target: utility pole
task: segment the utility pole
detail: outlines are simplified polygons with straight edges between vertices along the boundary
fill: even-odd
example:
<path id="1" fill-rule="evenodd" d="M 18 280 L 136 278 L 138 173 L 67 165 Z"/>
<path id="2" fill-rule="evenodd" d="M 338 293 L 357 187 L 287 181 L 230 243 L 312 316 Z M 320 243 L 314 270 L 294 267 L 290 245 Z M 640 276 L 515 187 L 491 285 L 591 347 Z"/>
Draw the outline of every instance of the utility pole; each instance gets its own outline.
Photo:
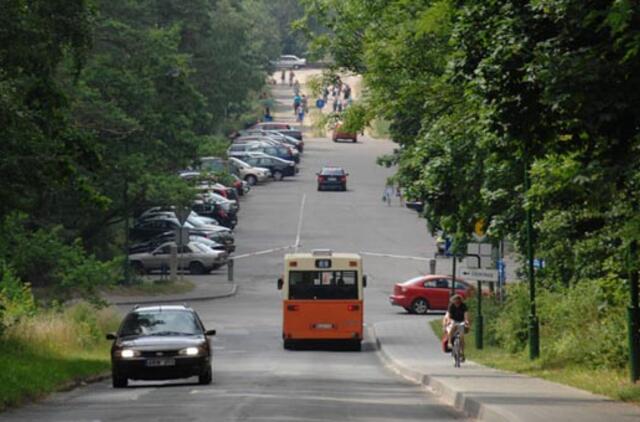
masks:
<path id="1" fill-rule="evenodd" d="M 629 344 L 630 350 L 629 356 L 630 360 L 630 374 L 632 383 L 636 383 L 640 378 L 640 320 L 639 297 L 639 284 L 637 263 L 638 257 L 638 244 L 636 240 L 632 240 L 629 245 L 628 250 L 628 256 L 627 265 L 629 278 L 630 292 L 630 303 L 627 311 L 628 317 Z"/>
<path id="2" fill-rule="evenodd" d="M 534 265 L 533 234 L 532 211 L 530 206 L 526 206 L 525 210 L 526 214 L 527 270 L 529 284 L 530 302 L 529 327 L 529 351 L 530 359 L 534 360 L 538 358 L 540 353 L 539 340 L 539 322 L 536 313 L 536 291 Z M 523 160 L 524 162 L 524 183 L 523 198 L 530 189 L 528 146 L 525 145 Z"/>

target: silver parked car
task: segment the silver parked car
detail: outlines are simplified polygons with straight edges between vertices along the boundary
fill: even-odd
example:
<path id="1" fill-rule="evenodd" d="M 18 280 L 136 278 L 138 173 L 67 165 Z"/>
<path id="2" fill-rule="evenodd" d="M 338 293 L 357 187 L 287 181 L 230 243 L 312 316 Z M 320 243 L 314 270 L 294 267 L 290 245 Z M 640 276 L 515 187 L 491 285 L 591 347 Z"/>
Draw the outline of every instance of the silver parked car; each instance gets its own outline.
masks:
<path id="1" fill-rule="evenodd" d="M 226 251 L 213 250 L 208 246 L 199 242 L 191 241 L 186 245 L 178 246 L 178 268 L 182 270 L 187 270 L 192 274 L 204 274 L 216 269 L 227 263 L 228 255 Z M 170 268 L 171 246 L 175 246 L 176 242 L 166 242 L 150 252 L 138 253 L 129 255 L 129 261 L 131 265 L 139 274 L 143 274 L 157 270 L 162 270 L 166 271 Z"/>

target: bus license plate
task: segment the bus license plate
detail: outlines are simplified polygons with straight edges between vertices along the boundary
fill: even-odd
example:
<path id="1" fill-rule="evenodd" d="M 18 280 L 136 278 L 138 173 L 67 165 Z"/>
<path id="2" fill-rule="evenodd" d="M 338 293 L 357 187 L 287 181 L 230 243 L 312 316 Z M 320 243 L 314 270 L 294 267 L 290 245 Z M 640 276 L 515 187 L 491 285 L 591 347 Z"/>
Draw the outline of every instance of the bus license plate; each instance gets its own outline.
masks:
<path id="1" fill-rule="evenodd" d="M 146 366 L 151 367 L 160 367 L 171 366 L 175 366 L 175 359 L 148 359 L 146 362 Z"/>
<path id="2" fill-rule="evenodd" d="M 333 329 L 334 327 L 334 325 L 333 324 L 325 323 L 318 323 L 320 324 L 316 324 L 313 326 L 317 329 Z"/>

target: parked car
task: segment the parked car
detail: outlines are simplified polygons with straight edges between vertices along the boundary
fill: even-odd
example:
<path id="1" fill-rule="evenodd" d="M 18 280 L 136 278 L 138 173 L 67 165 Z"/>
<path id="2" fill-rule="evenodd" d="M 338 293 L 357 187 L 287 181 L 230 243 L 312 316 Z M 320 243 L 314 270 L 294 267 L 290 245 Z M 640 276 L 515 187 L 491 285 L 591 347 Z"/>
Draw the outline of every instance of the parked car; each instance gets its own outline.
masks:
<path id="1" fill-rule="evenodd" d="M 125 316 L 117 332 L 106 335 L 107 340 L 112 340 L 111 357 L 112 384 L 114 388 L 126 388 L 130 379 L 156 380 L 182 378 L 197 376 L 199 384 L 210 384 L 213 376 L 212 367 L 213 350 L 208 337 L 216 335 L 216 330 L 206 330 L 202 322 L 194 310 L 185 306 L 167 305 L 136 307 Z"/>
<path id="2" fill-rule="evenodd" d="M 341 129 L 343 127 L 342 126 L 339 122 L 334 128 L 333 132 L 332 137 L 333 142 L 337 142 L 339 140 L 350 140 L 354 143 L 357 142 L 357 133 L 353 132 L 347 132 Z"/>
<path id="3" fill-rule="evenodd" d="M 233 169 L 237 172 L 238 176 L 252 186 L 265 181 L 271 176 L 269 169 L 258 167 L 254 167 L 243 161 L 235 157 L 230 157 L 229 162 Z"/>
<path id="4" fill-rule="evenodd" d="M 343 168 L 339 167 L 323 167 L 321 171 L 317 173 L 317 190 L 320 191 L 327 189 L 335 189 L 343 191 L 347 191 L 347 178 L 348 174 Z"/>
<path id="5" fill-rule="evenodd" d="M 170 217 L 160 216 L 138 221 L 130 230 L 131 239 L 143 242 L 151 240 L 152 238 L 168 231 L 173 231 L 178 230 L 181 226 L 176 217 Z M 216 241 L 225 245 L 230 253 L 235 250 L 233 234 L 229 228 L 217 226 L 209 225 L 197 228 L 188 222 L 185 222 L 184 227 L 189 229 L 190 234 L 203 236 Z"/>
<path id="6" fill-rule="evenodd" d="M 303 141 L 287 134 L 280 132 L 282 131 L 258 129 L 249 129 L 247 130 L 240 131 L 239 136 L 234 139 L 233 143 L 240 143 L 244 140 L 256 137 L 264 137 L 273 139 L 284 145 L 285 144 L 296 148 L 301 154 L 303 151 L 304 145 Z"/>
<path id="7" fill-rule="evenodd" d="M 275 130 L 287 135 L 295 138 L 303 141 L 303 136 L 301 131 L 294 128 L 287 123 L 277 122 L 258 122 L 250 128 L 252 129 Z"/>
<path id="8" fill-rule="evenodd" d="M 144 211 L 137 219 L 138 222 L 158 217 L 176 218 L 175 207 L 173 206 L 155 206 L 157 207 L 152 207 Z M 194 211 L 190 212 L 189 217 L 197 218 L 206 224 L 216 226 L 220 225 L 218 221 L 215 218 L 207 216 L 202 216 Z"/>
<path id="9" fill-rule="evenodd" d="M 224 251 L 213 250 L 202 243 L 190 241 L 187 245 L 177 246 L 178 251 L 178 269 L 187 270 L 192 274 L 205 274 L 217 269 L 226 263 L 228 259 L 228 253 Z M 158 270 L 166 270 L 170 267 L 171 249 L 172 246 L 176 246 L 176 242 L 168 242 L 159 246 L 151 252 L 146 252 L 130 254 L 128 258 L 131 266 L 137 273 L 144 274 Z"/>
<path id="10" fill-rule="evenodd" d="M 294 69 L 298 69 L 306 66 L 306 59 L 298 57 L 294 55 L 280 55 L 279 59 L 271 62 L 276 68 Z"/>
<path id="11" fill-rule="evenodd" d="M 447 310 L 448 308 L 452 278 L 447 276 L 439 275 L 427 275 L 413 278 L 407 281 L 395 284 L 393 293 L 390 297 L 391 304 L 395 306 L 401 306 L 410 313 L 425 314 L 430 310 Z M 473 287 L 465 281 L 457 279 L 455 282 L 455 292 L 465 298 L 472 295 Z"/>
<path id="12" fill-rule="evenodd" d="M 203 200 L 196 200 L 192 205 L 192 209 L 200 215 L 209 216 L 213 217 L 219 221 L 222 226 L 232 229 L 236 226 L 238 222 L 237 213 L 230 210 L 225 203 Z"/>
<path id="13" fill-rule="evenodd" d="M 274 180 L 279 181 L 286 177 L 293 176 L 297 174 L 299 170 L 294 162 L 267 155 L 262 153 L 247 153 L 238 157 L 238 158 L 253 166 L 263 167 L 269 169 Z"/>
<path id="14" fill-rule="evenodd" d="M 128 254 L 134 254 L 138 253 L 149 252 L 161 245 L 168 242 L 176 242 L 176 233 L 171 231 L 160 234 L 148 241 L 135 244 L 129 247 Z M 226 251 L 226 247 L 222 244 L 203 236 L 189 234 L 189 241 L 198 242 L 202 243 L 214 250 Z"/>

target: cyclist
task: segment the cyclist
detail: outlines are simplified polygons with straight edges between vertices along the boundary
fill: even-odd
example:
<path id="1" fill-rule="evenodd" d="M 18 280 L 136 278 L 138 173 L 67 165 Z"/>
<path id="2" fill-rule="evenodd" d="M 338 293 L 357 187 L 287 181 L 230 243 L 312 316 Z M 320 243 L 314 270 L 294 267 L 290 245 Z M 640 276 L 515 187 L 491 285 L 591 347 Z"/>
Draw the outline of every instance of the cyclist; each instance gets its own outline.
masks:
<path id="1" fill-rule="evenodd" d="M 470 326 L 469 320 L 468 309 L 461 296 L 456 294 L 451 297 L 448 309 L 443 320 L 443 327 L 447 336 L 448 345 L 451 349 L 453 336 L 459 329 L 461 324 L 464 324 L 464 330 L 460 330 L 461 356 L 463 362 L 464 360 L 464 333 L 467 332 Z"/>

